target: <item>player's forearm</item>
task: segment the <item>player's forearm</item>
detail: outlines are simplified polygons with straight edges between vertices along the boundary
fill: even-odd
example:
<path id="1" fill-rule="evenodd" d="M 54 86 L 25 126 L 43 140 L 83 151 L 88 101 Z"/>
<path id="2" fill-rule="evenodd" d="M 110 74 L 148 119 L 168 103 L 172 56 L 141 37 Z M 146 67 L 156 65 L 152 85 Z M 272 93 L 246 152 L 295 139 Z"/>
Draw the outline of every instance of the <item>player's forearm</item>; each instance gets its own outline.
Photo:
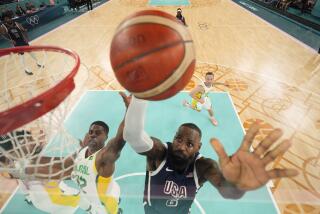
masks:
<path id="1" fill-rule="evenodd" d="M 123 120 L 120 124 L 118 128 L 118 130 L 116 136 L 116 141 L 117 141 L 116 145 L 115 145 L 118 151 L 120 152 L 124 146 L 126 142 L 124 139 L 124 125 L 125 119 L 123 119 Z"/>
<path id="2" fill-rule="evenodd" d="M 245 191 L 239 189 L 233 184 L 229 182 L 224 179 L 221 183 L 219 187 L 218 188 L 219 192 L 224 198 L 233 199 L 238 199 L 242 197 L 245 193 Z"/>
<path id="3" fill-rule="evenodd" d="M 120 156 L 120 154 L 122 150 L 125 145 L 126 141 L 124 139 L 124 119 L 119 126 L 118 129 L 117 133 L 115 138 L 114 138 L 109 141 L 103 156 L 105 157 L 102 159 L 108 159 L 112 161 L 116 161 Z M 113 156 L 112 154 L 110 159 L 110 152 L 112 152 Z"/>
<path id="4" fill-rule="evenodd" d="M 147 101 L 138 99 L 134 97 L 133 96 L 130 104 L 128 108 L 125 120 L 124 133 L 124 138 L 137 153 L 142 153 L 151 150 L 153 146 L 153 142 L 152 140 L 144 130 L 145 115 L 146 113 L 147 105 Z"/>

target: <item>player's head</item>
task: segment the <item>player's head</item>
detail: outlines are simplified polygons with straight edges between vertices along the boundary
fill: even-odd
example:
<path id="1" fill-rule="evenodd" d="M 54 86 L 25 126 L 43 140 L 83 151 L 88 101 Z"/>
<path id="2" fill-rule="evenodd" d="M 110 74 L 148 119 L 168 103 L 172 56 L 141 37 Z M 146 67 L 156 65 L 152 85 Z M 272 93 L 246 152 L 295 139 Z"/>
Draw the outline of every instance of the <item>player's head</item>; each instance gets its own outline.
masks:
<path id="1" fill-rule="evenodd" d="M 205 75 L 205 82 L 210 83 L 212 84 L 214 80 L 214 76 L 213 72 L 207 72 Z"/>
<path id="2" fill-rule="evenodd" d="M 179 8 L 177 10 L 177 17 L 180 16 L 182 16 L 182 10 L 183 9 Z"/>
<path id="3" fill-rule="evenodd" d="M 200 128 L 194 124 L 192 123 L 184 123 L 179 127 L 178 131 L 177 131 L 173 141 L 171 154 L 174 164 L 182 165 L 186 165 L 188 162 L 192 161 L 195 156 L 196 153 L 200 151 L 201 145 L 201 138 L 202 134 Z"/>
<path id="4" fill-rule="evenodd" d="M 88 133 L 90 138 L 89 139 L 88 146 L 91 151 L 91 152 L 95 152 L 102 148 L 104 145 L 108 137 L 109 129 L 108 125 L 105 122 L 101 121 L 94 121 L 90 126 L 89 131 Z"/>

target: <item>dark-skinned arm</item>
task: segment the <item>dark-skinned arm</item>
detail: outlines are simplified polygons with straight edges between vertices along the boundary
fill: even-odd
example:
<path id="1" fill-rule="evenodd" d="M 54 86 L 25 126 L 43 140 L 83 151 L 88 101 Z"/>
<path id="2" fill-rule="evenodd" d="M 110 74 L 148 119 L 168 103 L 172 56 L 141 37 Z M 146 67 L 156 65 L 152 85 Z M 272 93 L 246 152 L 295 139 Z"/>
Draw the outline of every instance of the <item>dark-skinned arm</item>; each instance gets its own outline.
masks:
<path id="1" fill-rule="evenodd" d="M 233 184 L 227 181 L 223 176 L 221 171 L 218 166 L 217 162 L 209 158 L 201 158 L 196 162 L 197 170 L 199 177 L 200 184 L 202 184 L 207 181 L 208 181 L 215 187 L 216 187 L 219 192 L 224 198 L 233 199 L 238 199 L 242 197 L 244 195 L 245 191 L 240 190 Z"/>

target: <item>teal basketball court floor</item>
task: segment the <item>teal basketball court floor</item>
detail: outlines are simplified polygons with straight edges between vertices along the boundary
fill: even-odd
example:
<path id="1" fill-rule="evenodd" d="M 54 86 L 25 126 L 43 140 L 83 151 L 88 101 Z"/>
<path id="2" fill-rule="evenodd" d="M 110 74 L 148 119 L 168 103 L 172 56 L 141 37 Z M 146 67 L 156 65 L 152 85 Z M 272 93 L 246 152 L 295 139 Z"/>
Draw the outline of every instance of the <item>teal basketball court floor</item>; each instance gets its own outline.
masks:
<path id="1" fill-rule="evenodd" d="M 182 92 L 175 96 L 164 101 L 154 102 L 149 102 L 146 120 L 146 130 L 151 136 L 155 136 L 164 142 L 171 142 L 177 129 L 182 123 L 191 122 L 199 126 L 203 133 L 202 142 L 201 154 L 207 157 L 217 160 L 217 156 L 209 143 L 210 138 L 215 137 L 219 139 L 225 147 L 227 153 L 231 154 L 236 151 L 242 140 L 244 133 L 243 127 L 228 93 L 209 93 L 219 125 L 215 127 L 211 124 L 206 111 L 198 112 L 182 106 L 182 101 L 189 98 L 188 93 Z M 101 120 L 106 122 L 110 126 L 109 139 L 114 136 L 121 121 L 124 117 L 125 109 L 122 99 L 117 91 L 88 91 L 79 101 L 68 117 L 65 122 L 65 126 L 75 138 L 83 139 L 91 123 L 96 120 Z M 227 200 L 222 198 L 214 187 L 209 184 L 205 184 L 199 191 L 193 204 L 191 213 L 240 214 L 270 214 L 277 213 L 277 208 L 274 202 L 270 191 L 265 187 L 247 193 L 239 200 Z M 124 214 L 133 214 L 143 213 L 143 207 L 142 203 L 144 187 L 144 182 L 146 163 L 145 157 L 138 155 L 127 144 L 122 152 L 120 157 L 117 162 L 114 178 L 119 184 L 121 189 L 121 201 L 120 206 Z M 18 188 L 16 192 L 4 208 L 2 213 L 6 214 L 13 213 L 45 213 L 38 210 L 24 201 L 24 197 Z M 60 147 L 55 143 L 51 143 L 47 149 L 50 150 L 50 147 Z M 76 213 L 84 213 L 79 208 Z"/>

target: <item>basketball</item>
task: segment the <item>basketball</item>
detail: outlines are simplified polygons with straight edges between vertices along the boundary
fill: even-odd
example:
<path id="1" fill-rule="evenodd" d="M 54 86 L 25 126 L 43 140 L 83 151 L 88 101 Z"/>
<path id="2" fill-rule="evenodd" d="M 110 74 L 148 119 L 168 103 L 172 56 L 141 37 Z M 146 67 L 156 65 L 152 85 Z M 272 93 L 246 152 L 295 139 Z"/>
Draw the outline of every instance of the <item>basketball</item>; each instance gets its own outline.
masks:
<path id="1" fill-rule="evenodd" d="M 110 52 L 110 61 L 114 72 L 117 79 L 122 86 L 138 98 L 149 100 L 161 100 L 166 99 L 176 94 L 187 85 L 193 74 L 195 66 L 195 57 L 193 41 L 187 28 L 180 23 L 174 16 L 158 10 L 145 10 L 136 13 L 126 18 L 117 28 L 111 43 Z"/>

